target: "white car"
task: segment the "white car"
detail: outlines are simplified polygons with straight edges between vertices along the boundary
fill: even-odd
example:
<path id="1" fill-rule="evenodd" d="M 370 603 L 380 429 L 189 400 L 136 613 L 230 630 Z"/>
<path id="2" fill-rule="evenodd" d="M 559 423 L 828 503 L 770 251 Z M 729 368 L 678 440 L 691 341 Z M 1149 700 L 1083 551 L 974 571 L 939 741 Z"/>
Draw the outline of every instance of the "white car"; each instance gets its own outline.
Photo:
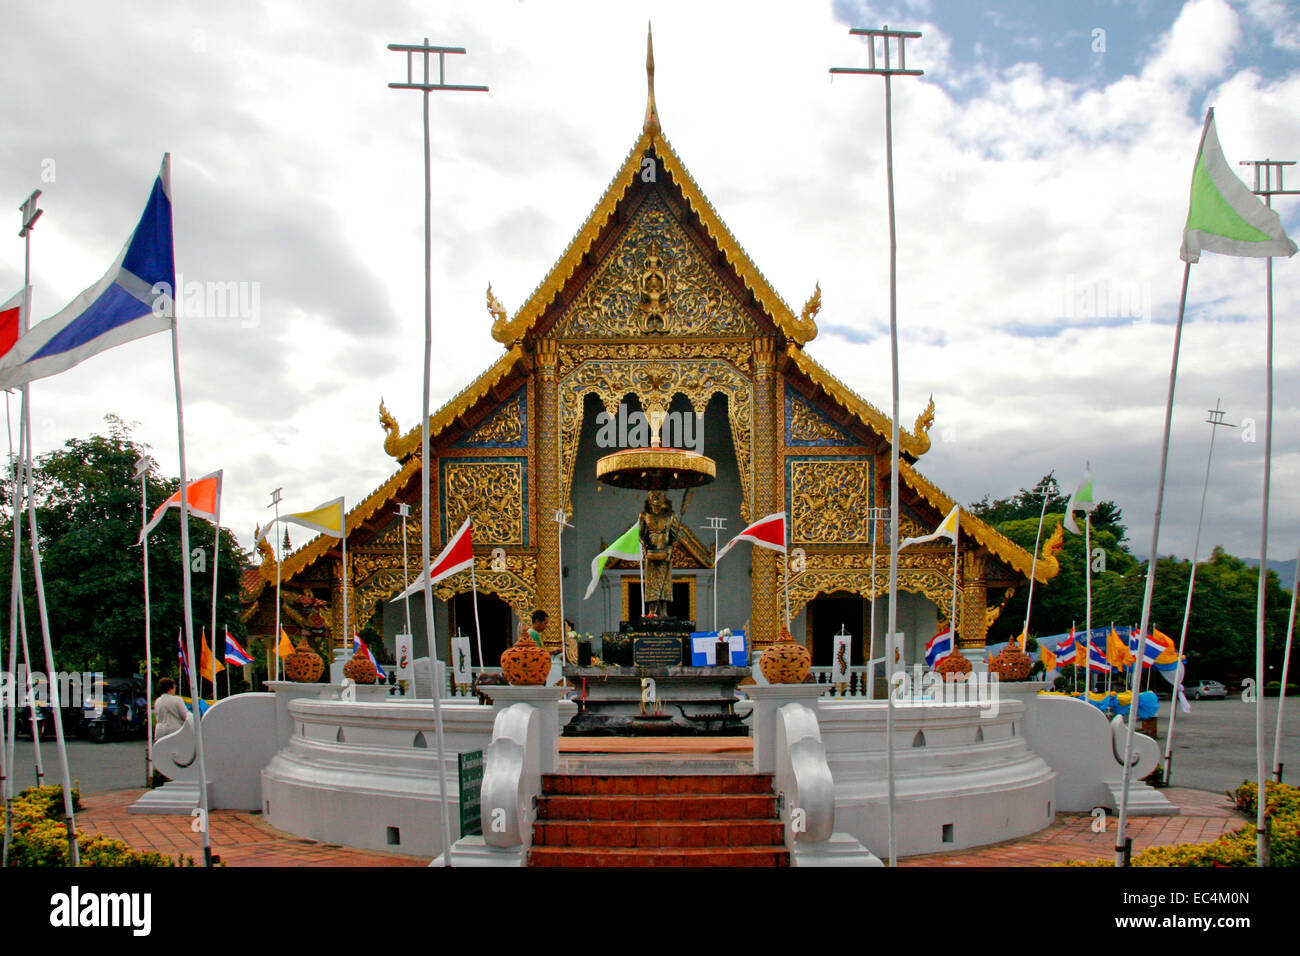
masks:
<path id="1" fill-rule="evenodd" d="M 1199 700 L 1207 698 L 1215 698 L 1226 699 L 1227 694 L 1226 687 L 1218 681 L 1212 680 L 1199 680 L 1187 685 L 1185 693 L 1190 699 Z"/>

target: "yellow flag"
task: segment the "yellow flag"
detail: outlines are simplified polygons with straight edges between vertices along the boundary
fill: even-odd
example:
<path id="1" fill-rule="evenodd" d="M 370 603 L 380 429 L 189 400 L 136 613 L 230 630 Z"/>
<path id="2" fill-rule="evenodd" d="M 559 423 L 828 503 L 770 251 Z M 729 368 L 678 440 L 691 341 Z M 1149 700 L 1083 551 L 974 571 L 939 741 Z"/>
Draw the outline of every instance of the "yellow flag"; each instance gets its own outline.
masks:
<path id="1" fill-rule="evenodd" d="M 340 538 L 344 537 L 345 514 L 343 497 L 339 497 L 308 511 L 282 515 L 268 523 L 258 536 L 259 543 L 269 535 L 276 521 L 297 524 L 331 537 Z"/>
<path id="2" fill-rule="evenodd" d="M 1136 659 L 1126 644 L 1119 636 L 1116 630 L 1112 628 L 1107 635 L 1106 660 L 1113 665 L 1121 667 L 1127 667 L 1133 664 Z"/>
<path id="3" fill-rule="evenodd" d="M 1040 643 L 1040 653 L 1044 668 L 1046 673 L 1056 669 L 1056 663 L 1057 659 L 1056 654 L 1044 645 Z"/>
<path id="4" fill-rule="evenodd" d="M 215 673 L 219 673 L 225 669 L 224 665 L 211 653 L 206 638 L 205 631 L 201 638 L 200 663 L 200 676 L 215 683 Z"/>
<path id="5" fill-rule="evenodd" d="M 282 658 L 286 658 L 294 653 L 295 649 L 289 638 L 283 629 L 280 631 L 280 641 L 277 650 L 278 656 Z"/>

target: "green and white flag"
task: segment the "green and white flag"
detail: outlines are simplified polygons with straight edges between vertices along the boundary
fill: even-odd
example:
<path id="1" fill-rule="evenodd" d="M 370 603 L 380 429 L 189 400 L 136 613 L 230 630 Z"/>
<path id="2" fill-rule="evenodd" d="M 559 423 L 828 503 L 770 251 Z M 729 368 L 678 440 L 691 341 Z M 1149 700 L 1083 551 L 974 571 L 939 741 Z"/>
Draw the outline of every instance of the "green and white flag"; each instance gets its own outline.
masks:
<path id="1" fill-rule="evenodd" d="M 1202 250 L 1239 257 L 1292 256 L 1298 247 L 1286 234 L 1278 214 L 1252 193 L 1228 165 L 1217 136 L 1213 108 L 1208 110 L 1191 186 L 1188 216 L 1180 256 L 1186 262 L 1197 263 Z"/>
<path id="2" fill-rule="evenodd" d="M 641 558 L 641 547 L 638 521 L 609 547 L 596 556 L 591 565 L 592 575 L 590 583 L 584 596 L 584 600 L 590 598 L 595 589 L 610 557 L 640 562 Z"/>
<path id="3" fill-rule="evenodd" d="M 1081 532 L 1074 520 L 1073 513 L 1078 510 L 1090 514 L 1096 507 L 1093 495 L 1093 482 L 1090 467 L 1085 472 L 1084 477 L 1067 503 L 1065 516 L 1063 523 L 1066 529 L 1075 534 L 1080 534 Z"/>

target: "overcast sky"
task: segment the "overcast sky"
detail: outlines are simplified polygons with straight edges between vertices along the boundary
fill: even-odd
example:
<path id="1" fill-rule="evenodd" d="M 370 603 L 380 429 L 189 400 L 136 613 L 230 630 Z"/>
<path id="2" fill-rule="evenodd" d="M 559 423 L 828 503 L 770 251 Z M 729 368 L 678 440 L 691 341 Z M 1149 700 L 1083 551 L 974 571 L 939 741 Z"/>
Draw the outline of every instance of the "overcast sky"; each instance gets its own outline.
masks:
<path id="1" fill-rule="evenodd" d="M 866 65 L 866 50 L 849 25 L 921 29 L 907 60 L 926 75 L 894 82 L 902 421 L 909 426 L 932 392 L 938 408 L 934 442 L 920 469 L 961 502 L 1010 494 L 1053 469 L 1068 489 L 1091 459 L 1098 495 L 1121 505 L 1138 551 L 1148 548 L 1164 402 L 1182 269 L 1177 250 L 1205 107 L 1214 105 L 1227 159 L 1300 158 L 1300 17 L 1280 0 L 1107 3 L 598 3 L 133 3 L 0 0 L 0 209 L 11 209 L 0 264 L 0 300 L 21 286 L 17 206 L 34 187 L 45 191 L 33 245 L 34 318 L 48 317 L 103 274 L 136 222 L 164 151 L 172 151 L 177 269 L 187 282 L 240 283 L 242 308 L 185 317 L 181 341 L 190 474 L 225 468 L 224 520 L 247 546 L 276 486 L 292 511 L 344 494 L 350 507 L 393 473 L 376 415 L 381 396 L 405 430 L 419 423 L 422 337 L 422 144 L 419 94 L 386 89 L 406 68 L 386 43 L 430 41 L 469 49 L 448 62 L 448 82 L 490 84 L 491 93 L 433 95 L 435 408 L 499 356 L 482 299 L 487 281 L 512 312 L 527 298 L 579 227 L 639 134 L 645 103 L 645 19 L 654 17 L 657 98 L 664 131 L 730 228 L 781 295 L 797 309 L 820 280 L 825 304 L 810 353 L 880 408 L 889 410 L 888 273 L 882 82 L 875 77 L 828 77 L 829 66 Z M 1217 542 L 1244 556 L 1257 555 L 1264 441 L 1264 262 L 1207 255 L 1192 269 L 1161 551 L 1190 555 L 1209 433 L 1205 412 L 1220 397 L 1231 421 L 1256 420 L 1255 443 L 1220 431 L 1201 554 Z M 109 411 L 129 420 L 169 474 L 178 471 L 169 339 L 154 335 L 32 386 L 38 454 L 103 428 Z M 1299 257 L 1275 263 L 1276 390 L 1271 558 L 1292 558 L 1300 544 Z M 1276 200 L 1291 235 L 1300 234 L 1300 201 Z"/>

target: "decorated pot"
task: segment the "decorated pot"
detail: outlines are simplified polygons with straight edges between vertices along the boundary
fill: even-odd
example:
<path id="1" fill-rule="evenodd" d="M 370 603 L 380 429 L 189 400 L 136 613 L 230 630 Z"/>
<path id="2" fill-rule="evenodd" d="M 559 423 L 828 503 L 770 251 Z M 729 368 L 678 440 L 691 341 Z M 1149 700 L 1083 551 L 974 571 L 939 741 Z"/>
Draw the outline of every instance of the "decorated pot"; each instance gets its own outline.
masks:
<path id="1" fill-rule="evenodd" d="M 345 665 L 343 671 L 344 676 L 351 679 L 358 684 L 375 684 L 379 678 L 375 667 L 368 657 L 363 654 L 355 654 Z"/>
<path id="2" fill-rule="evenodd" d="M 1020 649 L 1018 643 L 1010 642 L 1000 652 L 990 659 L 988 666 L 990 673 L 997 673 L 1001 681 L 1023 681 L 1027 678 L 1033 666 L 1033 659 Z"/>
<path id="3" fill-rule="evenodd" d="M 318 681 L 324 670 L 324 660 L 312 650 L 305 639 L 300 639 L 293 654 L 289 655 L 285 660 L 285 674 L 291 681 L 303 683 L 312 683 Z"/>
<path id="4" fill-rule="evenodd" d="M 551 655 L 530 637 L 525 634 L 501 655 L 500 664 L 509 684 L 538 686 L 545 684 L 551 667 Z"/>
<path id="5" fill-rule="evenodd" d="M 933 671 L 939 674 L 945 682 L 956 682 L 965 680 L 974 668 L 971 663 L 959 650 L 955 650 L 937 664 Z"/>
<path id="6" fill-rule="evenodd" d="M 768 647 L 760 656 L 760 670 L 770 684 L 785 684 L 802 683 L 809 674 L 811 665 L 811 655 L 808 649 L 796 643 L 787 628 L 783 627 L 780 639 Z"/>

